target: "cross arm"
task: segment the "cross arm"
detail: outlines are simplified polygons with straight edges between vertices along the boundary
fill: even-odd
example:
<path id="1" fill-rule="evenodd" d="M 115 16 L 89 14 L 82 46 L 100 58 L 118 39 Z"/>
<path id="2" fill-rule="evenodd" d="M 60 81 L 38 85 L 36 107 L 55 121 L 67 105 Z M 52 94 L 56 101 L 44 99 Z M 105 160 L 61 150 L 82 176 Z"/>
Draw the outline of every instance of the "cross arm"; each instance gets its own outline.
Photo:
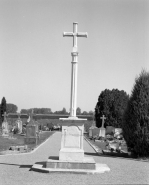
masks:
<path id="1" fill-rule="evenodd" d="M 71 32 L 63 32 L 63 37 L 67 36 L 70 37 L 74 36 L 75 35 Z"/>
<path id="2" fill-rule="evenodd" d="M 88 33 L 87 32 L 83 33 L 84 32 L 78 32 L 77 35 L 77 37 L 86 37 L 87 38 L 88 37 Z"/>

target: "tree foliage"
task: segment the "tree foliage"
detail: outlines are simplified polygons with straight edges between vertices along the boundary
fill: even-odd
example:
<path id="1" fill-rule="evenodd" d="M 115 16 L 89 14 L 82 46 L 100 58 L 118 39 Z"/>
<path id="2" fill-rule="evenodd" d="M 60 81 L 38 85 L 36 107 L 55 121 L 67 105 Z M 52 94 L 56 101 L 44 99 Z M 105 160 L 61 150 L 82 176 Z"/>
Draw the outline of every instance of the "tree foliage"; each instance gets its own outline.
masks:
<path id="1" fill-rule="evenodd" d="M 82 114 L 83 115 L 88 115 L 88 112 L 87 111 L 83 111 Z"/>
<path id="2" fill-rule="evenodd" d="M 79 107 L 77 107 L 76 111 L 76 115 L 81 115 L 81 108 Z"/>
<path id="3" fill-rule="evenodd" d="M 32 109 L 35 114 L 51 114 L 52 113 L 51 108 L 32 108 L 30 109 L 21 109 L 20 113 L 23 114 L 28 114 L 32 112 Z"/>
<path id="4" fill-rule="evenodd" d="M 124 138 L 125 138 L 128 148 L 138 155 L 149 155 L 149 73 L 147 73 L 144 69 L 139 76 L 135 80 L 135 84 L 132 91 L 129 102 L 128 101 L 128 106 L 124 114 L 124 120 L 122 126 Z"/>
<path id="5" fill-rule="evenodd" d="M 4 119 L 4 115 L 3 117 L 4 112 L 8 111 L 7 110 L 6 101 L 5 97 L 3 97 L 1 102 L 0 109 L 0 117 L 1 121 L 0 119 L 1 123 L 2 123 Z"/>
<path id="6" fill-rule="evenodd" d="M 95 108 L 95 115 L 96 125 L 97 127 L 101 127 L 102 125 L 102 121 L 100 118 L 103 114 L 107 118 L 104 126 L 106 127 L 107 125 L 117 127 L 121 127 L 123 116 L 125 110 L 129 99 L 129 97 L 126 92 L 122 90 L 120 91 L 117 89 L 110 90 L 108 89 L 104 89 L 106 90 L 102 91 L 98 98 L 98 101 Z"/>
<path id="7" fill-rule="evenodd" d="M 16 113 L 18 109 L 19 108 L 15 105 L 11 103 L 7 104 L 7 113 Z"/>
<path id="8" fill-rule="evenodd" d="M 21 109 L 20 113 L 23 114 L 28 114 L 32 112 L 32 109 L 34 110 L 33 112 L 36 114 L 58 114 L 69 115 L 69 113 L 67 112 L 65 107 L 63 107 L 63 109 L 58 111 L 52 112 L 51 108 L 36 108 L 25 109 Z M 93 111 L 88 111 L 90 112 L 84 111 L 81 113 L 81 108 L 78 107 L 76 110 L 76 114 L 79 115 L 93 115 Z"/>
<path id="9" fill-rule="evenodd" d="M 55 111 L 54 114 L 61 114 L 68 115 L 68 111 L 67 113 L 66 108 L 64 108 L 60 111 Z"/>

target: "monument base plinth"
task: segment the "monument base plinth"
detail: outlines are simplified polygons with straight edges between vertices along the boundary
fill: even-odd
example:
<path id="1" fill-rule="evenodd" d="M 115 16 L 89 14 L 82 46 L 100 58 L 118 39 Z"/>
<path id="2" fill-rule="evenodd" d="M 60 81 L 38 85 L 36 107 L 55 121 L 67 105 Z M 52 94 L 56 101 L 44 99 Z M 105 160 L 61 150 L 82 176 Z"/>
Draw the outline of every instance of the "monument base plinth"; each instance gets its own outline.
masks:
<path id="1" fill-rule="evenodd" d="M 91 174 L 102 173 L 103 173 L 107 171 L 108 173 L 110 171 L 109 167 L 105 164 L 101 164 L 95 163 L 94 159 L 91 157 L 85 157 L 84 154 L 83 144 L 84 136 L 84 126 L 85 120 L 83 119 L 68 117 L 70 118 L 63 119 L 65 118 L 60 119 L 62 120 L 62 131 L 61 148 L 59 152 L 59 157 L 50 157 L 47 161 L 42 164 L 43 163 L 34 164 L 30 170 L 45 173 L 57 172 L 66 173 Z"/>
<path id="2" fill-rule="evenodd" d="M 53 157 L 53 160 L 51 157 L 45 164 L 44 162 L 39 164 L 34 164 L 30 170 L 33 171 L 35 171 L 45 173 L 59 172 L 60 173 L 70 173 L 87 174 L 97 174 L 101 173 L 108 172 L 110 171 L 109 167 L 105 164 L 103 164 L 95 163 L 94 159 L 90 157 L 84 157 L 84 160 L 81 162 L 65 161 L 61 161 L 57 158 L 59 157 Z"/>

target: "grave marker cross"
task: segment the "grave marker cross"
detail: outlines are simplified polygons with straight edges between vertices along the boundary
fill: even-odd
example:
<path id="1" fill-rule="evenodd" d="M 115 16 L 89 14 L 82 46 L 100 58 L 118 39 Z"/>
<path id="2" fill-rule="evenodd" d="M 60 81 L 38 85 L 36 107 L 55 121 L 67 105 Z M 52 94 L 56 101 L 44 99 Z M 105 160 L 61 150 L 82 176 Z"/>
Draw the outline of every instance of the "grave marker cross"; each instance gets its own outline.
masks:
<path id="1" fill-rule="evenodd" d="M 18 115 L 18 119 L 20 119 L 21 114 L 20 113 L 16 114 Z"/>
<path id="2" fill-rule="evenodd" d="M 99 118 L 102 119 L 102 129 L 104 126 L 104 120 L 107 118 L 103 115 L 103 116 Z"/>
<path id="3" fill-rule="evenodd" d="M 8 115 L 5 111 L 4 114 L 1 115 L 4 117 L 4 122 L 7 122 L 7 119 L 6 118 Z"/>

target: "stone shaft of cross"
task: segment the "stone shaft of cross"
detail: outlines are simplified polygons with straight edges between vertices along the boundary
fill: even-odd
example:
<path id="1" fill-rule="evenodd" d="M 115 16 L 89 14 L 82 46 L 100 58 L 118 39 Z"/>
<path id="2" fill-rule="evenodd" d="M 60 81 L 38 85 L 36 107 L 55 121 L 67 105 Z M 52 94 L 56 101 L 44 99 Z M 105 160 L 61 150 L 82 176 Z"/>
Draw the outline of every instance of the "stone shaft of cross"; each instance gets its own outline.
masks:
<path id="1" fill-rule="evenodd" d="M 74 22 L 76 23 L 73 23 L 73 32 L 64 32 L 63 35 L 64 37 L 68 36 L 66 37 L 73 37 L 73 48 L 71 53 L 72 57 L 72 62 L 71 79 L 71 88 L 70 105 L 70 117 L 76 117 L 76 110 L 77 94 L 77 70 L 78 56 L 77 39 L 77 37 L 86 37 L 88 36 L 86 32 L 85 33 L 81 32 L 77 32 L 78 27 L 78 23 Z"/>
<path id="2" fill-rule="evenodd" d="M 103 116 L 99 118 L 102 119 L 102 129 L 104 126 L 104 120 L 107 118 L 103 115 Z"/>

